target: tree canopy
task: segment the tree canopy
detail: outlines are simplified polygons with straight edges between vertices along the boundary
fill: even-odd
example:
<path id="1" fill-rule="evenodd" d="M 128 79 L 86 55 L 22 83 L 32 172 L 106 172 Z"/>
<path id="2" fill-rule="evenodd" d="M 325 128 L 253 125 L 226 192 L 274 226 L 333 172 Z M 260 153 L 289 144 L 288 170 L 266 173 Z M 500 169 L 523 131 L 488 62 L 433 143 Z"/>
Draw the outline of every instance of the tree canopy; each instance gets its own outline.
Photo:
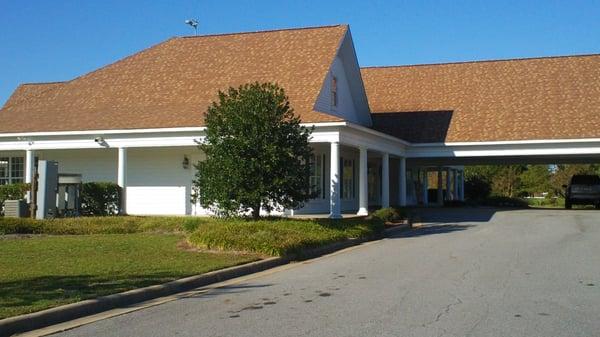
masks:
<path id="1" fill-rule="evenodd" d="M 568 184 L 571 177 L 576 174 L 596 174 L 600 173 L 600 166 L 593 164 L 562 164 L 558 165 L 493 165 L 469 166 L 465 168 L 465 193 L 468 199 L 479 199 L 484 198 L 490 195 L 510 197 L 516 197 L 531 196 L 545 192 L 550 196 L 564 196 L 564 189 L 562 186 Z"/>
<path id="2" fill-rule="evenodd" d="M 309 160 L 313 152 L 308 141 L 313 129 L 301 126 L 299 117 L 295 114 L 283 89 L 274 83 L 252 83 L 218 93 L 218 100 L 212 103 L 205 114 L 206 136 L 199 148 L 205 153 L 207 159 L 196 164 L 197 171 L 194 183 L 196 192 L 194 196 L 203 207 L 211 208 L 219 214 L 226 216 L 251 213 L 253 217 L 259 217 L 261 208 L 270 211 L 278 209 L 299 207 L 311 197 L 309 181 L 310 171 Z"/>

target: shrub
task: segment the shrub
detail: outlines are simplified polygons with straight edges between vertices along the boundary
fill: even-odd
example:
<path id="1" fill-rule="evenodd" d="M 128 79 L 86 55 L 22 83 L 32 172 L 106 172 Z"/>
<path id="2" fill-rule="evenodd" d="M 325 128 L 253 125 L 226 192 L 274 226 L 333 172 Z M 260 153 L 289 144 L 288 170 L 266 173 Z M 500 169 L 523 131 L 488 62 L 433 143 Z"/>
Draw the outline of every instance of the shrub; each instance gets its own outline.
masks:
<path id="1" fill-rule="evenodd" d="M 384 222 L 396 222 L 406 218 L 403 210 L 396 208 L 390 207 L 382 208 L 375 211 L 371 214 L 371 218 L 380 220 Z"/>
<path id="2" fill-rule="evenodd" d="M 487 198 L 490 194 L 492 189 L 490 183 L 484 179 L 478 176 L 474 176 L 466 179 L 464 187 L 466 199 L 475 200 L 481 200 Z"/>
<path id="3" fill-rule="evenodd" d="M 83 215 L 113 215 L 118 214 L 120 206 L 121 196 L 121 189 L 117 184 L 110 182 L 90 182 L 82 184 L 81 199 L 82 204 L 81 207 Z"/>
<path id="4" fill-rule="evenodd" d="M 203 224 L 190 236 L 189 241 L 198 247 L 204 249 L 229 250 L 260 253 L 269 255 L 300 256 L 308 249 L 351 238 L 367 237 L 379 234 L 383 229 L 382 221 L 361 219 L 344 219 L 340 220 L 318 219 L 310 220 L 280 219 L 272 218 L 261 220 L 237 219 L 215 219 Z"/>
<path id="5" fill-rule="evenodd" d="M 26 193 L 30 188 L 30 184 L 20 183 L 16 183 L 14 184 L 0 185 L 0 215 L 4 215 L 4 204 L 5 200 L 14 200 L 23 199 Z"/>

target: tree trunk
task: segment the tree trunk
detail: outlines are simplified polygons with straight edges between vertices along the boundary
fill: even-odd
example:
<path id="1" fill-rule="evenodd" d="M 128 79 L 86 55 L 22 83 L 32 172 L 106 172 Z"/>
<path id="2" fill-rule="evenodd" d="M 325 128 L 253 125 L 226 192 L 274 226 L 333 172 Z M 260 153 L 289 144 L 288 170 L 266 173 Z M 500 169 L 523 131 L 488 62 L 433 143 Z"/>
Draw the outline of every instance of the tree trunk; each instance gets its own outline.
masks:
<path id="1" fill-rule="evenodd" d="M 252 216 L 255 220 L 256 219 L 260 218 L 260 213 L 261 205 L 259 202 L 258 205 L 254 206 L 252 210 Z"/>

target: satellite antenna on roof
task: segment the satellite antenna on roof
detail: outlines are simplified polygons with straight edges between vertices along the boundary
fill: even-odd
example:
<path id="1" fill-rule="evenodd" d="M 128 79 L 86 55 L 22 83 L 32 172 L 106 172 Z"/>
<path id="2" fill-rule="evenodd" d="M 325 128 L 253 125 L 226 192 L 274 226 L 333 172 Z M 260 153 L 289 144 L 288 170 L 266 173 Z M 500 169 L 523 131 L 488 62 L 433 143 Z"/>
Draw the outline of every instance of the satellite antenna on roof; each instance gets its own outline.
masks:
<path id="1" fill-rule="evenodd" d="M 187 19 L 189 20 L 185 20 L 185 24 L 189 25 L 190 26 L 194 29 L 195 34 L 193 35 L 197 35 L 197 28 L 198 24 L 197 20 L 193 19 Z"/>

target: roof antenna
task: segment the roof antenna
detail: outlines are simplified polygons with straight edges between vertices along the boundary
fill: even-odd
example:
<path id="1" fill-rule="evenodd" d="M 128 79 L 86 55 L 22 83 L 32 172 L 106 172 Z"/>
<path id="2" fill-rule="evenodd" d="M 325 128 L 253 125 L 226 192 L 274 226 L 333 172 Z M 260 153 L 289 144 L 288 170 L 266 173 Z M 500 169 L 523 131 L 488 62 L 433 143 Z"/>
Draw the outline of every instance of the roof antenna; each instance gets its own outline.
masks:
<path id="1" fill-rule="evenodd" d="M 185 20 L 185 24 L 189 25 L 190 26 L 194 29 L 195 34 L 193 35 L 197 35 L 197 28 L 198 24 L 197 20 L 193 19 L 187 19 L 189 20 Z"/>

